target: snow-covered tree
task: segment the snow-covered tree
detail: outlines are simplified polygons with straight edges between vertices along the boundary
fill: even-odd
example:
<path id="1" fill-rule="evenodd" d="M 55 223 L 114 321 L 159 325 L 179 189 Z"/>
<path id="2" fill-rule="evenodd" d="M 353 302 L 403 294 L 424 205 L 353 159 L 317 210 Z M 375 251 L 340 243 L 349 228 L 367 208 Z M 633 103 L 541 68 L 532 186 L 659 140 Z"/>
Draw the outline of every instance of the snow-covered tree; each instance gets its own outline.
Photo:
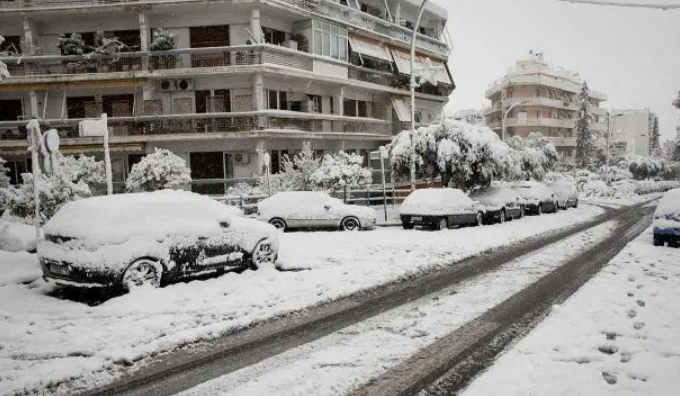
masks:
<path id="1" fill-rule="evenodd" d="M 487 127 L 458 121 L 446 113 L 436 123 L 416 130 L 414 137 L 418 173 L 435 177 L 441 175 L 443 185 L 447 186 L 452 185 L 457 188 L 468 189 L 489 184 L 494 179 L 506 178 L 517 173 L 517 160 L 512 149 L 498 138 L 496 134 Z M 411 164 L 411 143 L 409 131 L 403 131 L 394 138 L 391 145 L 392 166 L 396 174 L 408 175 Z"/>
<path id="2" fill-rule="evenodd" d="M 0 61 L 0 83 L 4 80 L 9 78 L 10 76 L 7 66 L 7 65 Z M 4 37 L 0 35 L 0 46 L 5 41 Z"/>
<path id="3" fill-rule="evenodd" d="M 10 182 L 10 178 L 8 174 L 9 170 L 6 166 L 6 160 L 1 157 L 0 158 L 0 188 L 4 188 L 9 186 Z"/>
<path id="4" fill-rule="evenodd" d="M 632 155 L 628 157 L 629 163 L 629 170 L 635 179 L 639 180 L 643 180 L 660 176 L 665 172 L 665 162 L 663 159 L 636 155 Z"/>
<path id="5" fill-rule="evenodd" d="M 576 164 L 582 168 L 587 168 L 592 163 L 595 152 L 595 139 L 591 124 L 592 117 L 591 112 L 591 107 L 589 89 L 587 83 L 584 81 L 579 97 L 579 115 L 576 121 L 575 126 L 577 136 L 576 159 Z"/>
<path id="6" fill-rule="evenodd" d="M 650 143 L 650 152 L 654 154 L 659 154 L 660 148 L 661 147 L 660 143 L 659 124 L 658 120 L 658 116 L 652 115 L 650 119 L 651 131 L 649 139 Z"/>
<path id="7" fill-rule="evenodd" d="M 311 180 L 317 188 L 334 191 L 343 191 L 347 192 L 348 189 L 364 187 L 372 182 L 372 175 L 370 170 L 363 167 L 363 157 L 356 154 L 349 154 L 341 151 L 337 154 L 333 155 L 324 155 L 320 165 L 311 176 Z"/>
<path id="8" fill-rule="evenodd" d="M 132 166 L 131 171 L 126 182 L 126 187 L 127 191 L 136 192 L 146 191 L 147 192 L 172 188 L 191 183 L 191 174 L 185 160 L 166 149 L 160 149 L 156 148 L 154 153 L 148 155 L 142 158 L 140 162 Z"/>
<path id="9" fill-rule="evenodd" d="M 516 156 L 520 167 L 519 171 L 515 170 L 513 176 L 522 180 L 527 180 L 531 179 L 542 180 L 548 172 L 554 170 L 555 165 L 559 157 L 555 147 L 539 132 L 532 132 L 525 138 L 514 136 L 509 140 L 509 144 L 515 151 L 514 155 Z"/>
<path id="10" fill-rule="evenodd" d="M 42 224 L 49 219 L 67 202 L 91 196 L 90 184 L 103 183 L 105 179 L 103 162 L 95 161 L 93 157 L 82 156 L 78 158 L 56 154 L 56 165 L 52 175 L 40 174 L 39 185 L 41 205 L 40 219 Z M 8 193 L 8 201 L 7 208 L 11 215 L 31 220 L 35 214 L 35 205 L 33 191 L 33 173 L 23 173 L 22 182 L 17 188 L 9 188 Z"/>
<path id="11" fill-rule="evenodd" d="M 311 191 L 314 186 L 310 176 L 321 166 L 321 158 L 317 158 L 312 147 L 311 142 L 303 142 L 302 148 L 301 152 L 292 157 L 284 155 L 281 162 L 281 169 L 279 173 L 271 175 L 259 175 L 257 183 L 259 190 L 266 192 L 271 191 L 271 194 L 283 191 Z"/>

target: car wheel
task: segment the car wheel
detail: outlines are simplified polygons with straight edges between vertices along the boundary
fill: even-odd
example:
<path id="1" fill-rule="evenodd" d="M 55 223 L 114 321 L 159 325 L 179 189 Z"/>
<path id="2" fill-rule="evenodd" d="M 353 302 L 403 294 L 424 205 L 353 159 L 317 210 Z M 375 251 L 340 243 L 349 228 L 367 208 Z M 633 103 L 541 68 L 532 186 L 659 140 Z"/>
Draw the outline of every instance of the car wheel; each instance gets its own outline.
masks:
<path id="1" fill-rule="evenodd" d="M 435 230 L 441 230 L 448 229 L 448 222 L 446 218 L 441 218 L 437 224 L 434 227 Z"/>
<path id="2" fill-rule="evenodd" d="M 258 243 L 254 249 L 252 253 L 251 261 L 252 263 L 252 268 L 256 270 L 265 266 L 271 266 L 273 267 L 276 261 L 277 255 L 272 246 L 269 242 L 265 240 Z"/>
<path id="3" fill-rule="evenodd" d="M 275 218 L 271 220 L 270 219 L 269 223 L 278 229 L 283 230 L 285 231 L 286 227 L 286 224 L 284 220 L 279 218 Z"/>
<path id="4" fill-rule="evenodd" d="M 655 236 L 654 235 L 653 242 L 654 246 L 663 246 L 663 243 L 659 237 Z"/>
<path id="5" fill-rule="evenodd" d="M 360 224 L 358 220 L 355 218 L 350 217 L 343 219 L 341 223 L 341 229 L 344 231 L 358 231 L 360 228 Z"/>
<path id="6" fill-rule="evenodd" d="M 410 230 L 414 228 L 414 224 L 412 223 L 402 223 L 403 229 Z"/>
<path id="7" fill-rule="evenodd" d="M 129 291 L 137 287 L 148 285 L 156 288 L 160 287 L 163 269 L 159 262 L 149 259 L 141 259 L 130 264 L 123 275 L 122 282 L 123 286 Z"/>
<path id="8" fill-rule="evenodd" d="M 578 208 L 578 200 L 576 200 L 573 206 L 574 208 Z"/>
<path id="9" fill-rule="evenodd" d="M 500 212 L 499 219 L 499 223 L 504 223 L 506 219 L 506 214 L 504 209 L 503 208 Z"/>
<path id="10" fill-rule="evenodd" d="M 476 216 L 476 220 L 475 224 L 476 226 L 480 226 L 484 225 L 484 217 L 482 212 L 478 212 Z"/>

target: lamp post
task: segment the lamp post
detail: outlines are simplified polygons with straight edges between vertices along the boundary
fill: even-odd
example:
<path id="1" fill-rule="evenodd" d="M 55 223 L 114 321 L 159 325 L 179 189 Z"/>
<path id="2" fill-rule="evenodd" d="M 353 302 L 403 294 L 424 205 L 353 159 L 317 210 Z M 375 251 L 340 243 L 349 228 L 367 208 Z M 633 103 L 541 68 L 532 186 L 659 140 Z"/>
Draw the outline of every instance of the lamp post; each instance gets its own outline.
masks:
<path id="1" fill-rule="evenodd" d="M 607 126 L 606 149 L 606 170 L 607 174 L 606 177 L 606 181 L 607 185 L 611 185 L 610 162 L 610 156 L 611 134 L 611 119 L 620 117 L 625 114 L 620 113 L 612 116 L 610 112 L 607 112 Z"/>
<path id="2" fill-rule="evenodd" d="M 528 103 L 528 101 L 524 101 L 516 103 L 512 105 L 503 113 L 503 104 L 502 106 L 503 101 L 501 99 L 501 113 L 502 111 L 501 118 L 501 140 L 504 141 L 506 140 L 505 135 L 505 129 L 504 120 L 510 112 L 513 109 L 518 106 Z"/>
<path id="3" fill-rule="evenodd" d="M 415 89 L 416 85 L 414 69 L 415 57 L 415 50 L 417 39 L 418 30 L 425 7 L 428 0 L 423 0 L 420 6 L 418 14 L 413 29 L 410 58 L 411 78 L 410 76 L 411 112 L 410 139 L 411 143 L 411 164 L 410 168 L 411 174 L 411 191 L 415 191 L 416 187 L 416 158 L 414 138 L 415 136 Z"/>

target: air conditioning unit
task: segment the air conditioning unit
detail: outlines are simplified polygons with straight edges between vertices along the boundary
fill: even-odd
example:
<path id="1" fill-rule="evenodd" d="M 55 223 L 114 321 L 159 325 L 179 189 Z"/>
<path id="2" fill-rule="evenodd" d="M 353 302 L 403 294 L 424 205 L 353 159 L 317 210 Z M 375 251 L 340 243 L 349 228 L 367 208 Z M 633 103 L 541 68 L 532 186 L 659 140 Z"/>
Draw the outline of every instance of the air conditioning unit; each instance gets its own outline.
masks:
<path id="1" fill-rule="evenodd" d="M 194 90 L 194 81 L 190 79 L 181 79 L 176 81 L 176 84 L 177 90 L 182 91 L 190 91 Z"/>
<path id="2" fill-rule="evenodd" d="M 236 164 L 248 164 L 250 161 L 249 155 L 246 153 L 235 153 L 233 157 L 235 165 Z"/>
<path id="3" fill-rule="evenodd" d="M 159 83 L 160 90 L 166 92 L 171 91 L 175 91 L 176 89 L 176 85 L 174 80 L 161 80 L 160 85 Z"/>

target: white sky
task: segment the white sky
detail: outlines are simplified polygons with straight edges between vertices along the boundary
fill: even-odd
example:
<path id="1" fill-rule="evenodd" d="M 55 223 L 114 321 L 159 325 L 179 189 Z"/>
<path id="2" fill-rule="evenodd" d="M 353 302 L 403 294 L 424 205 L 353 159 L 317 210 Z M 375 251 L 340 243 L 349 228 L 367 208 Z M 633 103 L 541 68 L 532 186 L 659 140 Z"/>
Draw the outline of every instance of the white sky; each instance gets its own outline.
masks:
<path id="1" fill-rule="evenodd" d="M 484 91 L 492 81 L 503 76 L 508 67 L 527 55 L 530 49 L 544 52 L 547 62 L 580 72 L 592 88 L 608 95 L 609 100 L 602 105 L 608 108 L 649 108 L 658 114 L 662 139 L 672 137 L 680 115 L 670 104 L 680 89 L 680 10 L 665 11 L 566 3 L 553 0 L 431 0 L 449 9 L 448 27 L 454 46 L 449 63 L 457 88 L 452 95 L 450 105 L 457 109 L 479 108 L 488 103 L 484 97 Z M 648 2 L 679 4 L 680 0 L 644 0 Z M 643 0 L 617 0 L 621 2 L 639 3 Z"/>

